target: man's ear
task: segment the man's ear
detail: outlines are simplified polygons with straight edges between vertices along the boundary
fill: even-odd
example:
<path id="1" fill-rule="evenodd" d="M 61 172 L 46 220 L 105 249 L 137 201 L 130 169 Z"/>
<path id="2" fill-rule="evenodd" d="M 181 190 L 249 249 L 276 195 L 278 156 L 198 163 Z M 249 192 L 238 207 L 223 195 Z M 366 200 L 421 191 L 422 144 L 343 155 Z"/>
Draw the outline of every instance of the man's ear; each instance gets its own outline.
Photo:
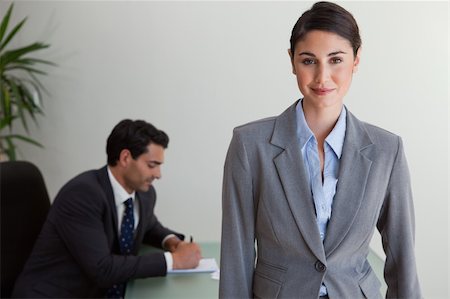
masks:
<path id="1" fill-rule="evenodd" d="M 128 149 L 124 149 L 120 152 L 119 156 L 119 160 L 118 161 L 121 166 L 126 167 L 131 159 L 132 159 L 131 153 Z"/>
<path id="2" fill-rule="evenodd" d="M 292 68 L 292 72 L 295 76 L 296 74 L 295 67 L 294 65 L 293 54 L 290 49 L 288 49 L 288 53 L 290 58 Z"/>
<path id="3" fill-rule="evenodd" d="M 356 56 L 354 60 L 353 67 L 353 73 L 356 73 L 358 71 L 358 67 L 360 62 L 360 58 L 361 52 L 362 50 L 360 46 L 357 51 Z"/>

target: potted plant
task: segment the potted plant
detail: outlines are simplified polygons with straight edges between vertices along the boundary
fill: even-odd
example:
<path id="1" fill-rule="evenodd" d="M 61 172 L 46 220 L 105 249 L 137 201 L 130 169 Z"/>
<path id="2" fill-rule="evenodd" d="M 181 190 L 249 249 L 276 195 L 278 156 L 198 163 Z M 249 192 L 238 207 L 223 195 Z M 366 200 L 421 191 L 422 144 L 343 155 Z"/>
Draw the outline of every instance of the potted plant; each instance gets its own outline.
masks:
<path id="1" fill-rule="evenodd" d="M 0 22 L 0 154 L 12 161 L 16 159 L 16 148 L 15 141 L 20 140 L 41 147 L 43 146 L 37 141 L 27 136 L 13 133 L 13 124 L 19 120 L 22 124 L 25 131 L 29 136 L 29 121 L 26 120 L 30 118 L 38 125 L 36 115 L 43 114 L 42 105 L 42 92 L 46 90 L 38 79 L 39 75 L 47 75 L 40 67 L 43 65 L 56 65 L 49 61 L 31 57 L 29 55 L 37 51 L 48 48 L 50 45 L 45 43 L 37 42 L 21 47 L 13 49 L 6 48 L 21 29 L 25 23 L 27 18 L 25 18 L 7 33 L 10 18 L 13 8 L 12 3 Z"/>

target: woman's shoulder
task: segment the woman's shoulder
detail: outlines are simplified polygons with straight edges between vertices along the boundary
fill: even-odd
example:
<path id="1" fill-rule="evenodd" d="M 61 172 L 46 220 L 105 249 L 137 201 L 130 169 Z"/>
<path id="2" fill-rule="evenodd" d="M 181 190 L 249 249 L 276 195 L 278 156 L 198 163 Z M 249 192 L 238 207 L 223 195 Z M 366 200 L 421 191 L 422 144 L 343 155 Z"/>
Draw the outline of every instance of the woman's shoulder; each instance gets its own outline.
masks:
<path id="1" fill-rule="evenodd" d="M 401 137 L 391 131 L 374 124 L 364 121 L 360 120 L 350 113 L 347 116 L 351 118 L 347 122 L 351 127 L 355 128 L 354 130 L 360 135 L 369 137 L 366 140 L 367 144 L 373 144 L 378 146 L 384 150 L 389 150 L 396 151 L 401 141 Z"/>
<path id="2" fill-rule="evenodd" d="M 253 135 L 259 133 L 269 131 L 267 132 L 272 132 L 276 118 L 275 116 L 271 117 L 264 118 L 257 120 L 235 127 L 233 131 L 236 134 L 251 134 Z"/>
<path id="3" fill-rule="evenodd" d="M 347 109 L 347 117 L 350 118 L 347 122 L 348 123 L 350 122 L 352 126 L 353 126 L 357 127 L 362 126 L 367 133 L 371 136 L 376 137 L 391 139 L 398 139 L 399 137 L 398 135 L 386 129 L 372 123 L 371 123 L 361 120 L 357 117 L 351 112 Z"/>
<path id="4" fill-rule="evenodd" d="M 399 136 L 396 134 L 390 131 L 389 130 L 373 124 L 371 123 L 365 122 L 363 121 L 362 123 L 368 132 L 372 135 L 379 136 L 384 138 L 388 138 L 397 139 Z"/>
<path id="5" fill-rule="evenodd" d="M 379 146 L 385 150 L 387 150 L 390 148 L 394 151 L 396 151 L 402 138 L 398 135 L 386 129 L 376 125 L 366 122 L 362 122 L 362 126 L 363 125 L 370 138 L 374 144 Z"/>

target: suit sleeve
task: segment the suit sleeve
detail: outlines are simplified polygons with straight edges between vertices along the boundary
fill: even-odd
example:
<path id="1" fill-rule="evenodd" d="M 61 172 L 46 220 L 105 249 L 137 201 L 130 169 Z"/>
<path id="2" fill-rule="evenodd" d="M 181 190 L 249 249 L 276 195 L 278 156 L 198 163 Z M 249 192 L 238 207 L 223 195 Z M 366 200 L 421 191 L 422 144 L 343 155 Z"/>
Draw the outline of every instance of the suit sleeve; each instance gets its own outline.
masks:
<path id="1" fill-rule="evenodd" d="M 219 291 L 219 298 L 252 298 L 252 281 L 255 261 L 254 202 L 253 204 L 252 180 L 247 153 L 239 132 L 235 130 L 227 155 L 224 168 L 222 203 L 222 225 L 220 269 L 221 268 Z"/>
<path id="2" fill-rule="evenodd" d="M 101 193 L 94 185 L 78 183 L 70 186 L 61 192 L 56 199 L 53 207 L 53 224 L 67 249 L 76 262 L 93 281 L 100 287 L 106 288 L 110 287 L 115 283 L 125 282 L 132 278 L 139 278 L 155 276 L 162 276 L 166 274 L 165 258 L 163 253 L 157 253 L 141 256 L 127 256 L 112 254 L 106 234 L 103 221 L 104 217 L 109 217 L 109 210 L 105 210 L 105 202 L 102 198 Z"/>
<path id="3" fill-rule="evenodd" d="M 410 176 L 403 148 L 402 140 L 398 136 L 398 147 L 396 156 L 390 177 L 386 195 L 377 225 L 377 227 L 381 234 L 383 247 L 386 255 L 384 274 L 388 288 L 386 298 L 422 298 L 417 273 L 414 249 L 415 227 L 414 211 L 410 179 Z"/>

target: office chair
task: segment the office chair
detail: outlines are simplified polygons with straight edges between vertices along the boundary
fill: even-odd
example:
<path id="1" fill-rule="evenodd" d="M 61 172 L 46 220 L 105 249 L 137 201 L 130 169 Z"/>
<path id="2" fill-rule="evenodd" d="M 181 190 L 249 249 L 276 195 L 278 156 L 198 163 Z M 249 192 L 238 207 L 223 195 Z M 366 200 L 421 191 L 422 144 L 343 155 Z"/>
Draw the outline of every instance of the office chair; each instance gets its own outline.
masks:
<path id="1" fill-rule="evenodd" d="M 46 218 L 50 205 L 48 193 L 41 173 L 37 167 L 29 162 L 21 161 L 9 161 L 0 163 L 0 190 L 1 212 L 1 266 L 1 291 L 0 298 L 10 298 L 14 285 L 16 279 L 23 269 L 23 267 L 31 252 L 31 251 Z"/>

